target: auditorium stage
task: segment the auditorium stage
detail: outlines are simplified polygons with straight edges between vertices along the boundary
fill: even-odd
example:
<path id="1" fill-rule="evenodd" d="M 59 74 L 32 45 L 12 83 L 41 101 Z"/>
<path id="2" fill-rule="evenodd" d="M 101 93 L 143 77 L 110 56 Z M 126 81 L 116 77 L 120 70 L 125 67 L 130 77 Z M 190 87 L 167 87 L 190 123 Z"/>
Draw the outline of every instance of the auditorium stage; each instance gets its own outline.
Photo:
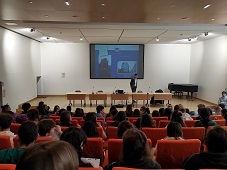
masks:
<path id="1" fill-rule="evenodd" d="M 62 108 L 66 108 L 69 102 L 67 99 L 66 95 L 52 95 L 48 96 L 41 96 L 30 101 L 28 102 L 30 102 L 32 106 L 38 105 L 39 100 L 40 101 L 44 101 L 52 110 L 55 105 L 59 105 L 61 109 Z M 205 104 L 205 106 L 214 106 L 215 104 L 201 100 L 194 98 L 194 100 L 192 101 L 188 100 L 184 95 L 182 99 L 180 99 L 177 97 L 173 97 L 170 103 L 173 105 L 180 104 L 184 104 L 182 105 L 186 108 L 188 108 L 191 110 L 197 110 L 197 105 L 200 104 Z M 86 107 L 82 107 L 83 108 L 85 112 L 94 111 L 96 111 L 96 105 L 94 104 L 90 107 L 89 102 Z M 156 110 L 157 110 L 162 107 L 165 107 L 167 102 L 168 101 L 165 101 L 165 105 L 158 104 L 154 106 L 151 106 L 149 107 L 151 111 Z M 78 107 L 81 108 L 81 105 L 80 101 L 76 101 L 75 104 L 76 105 L 72 107 L 72 111 L 76 111 L 74 110 Z M 108 113 L 110 106 L 110 102 L 112 101 L 107 101 L 107 107 L 105 107 L 105 112 Z M 136 108 L 140 108 L 143 104 L 143 102 L 142 101 L 138 101 L 137 107 L 135 104 L 134 110 Z M 99 100 L 101 101 L 97 101 L 97 104 L 102 104 L 103 106 L 103 101 Z M 117 110 L 125 110 L 125 106 L 124 108 L 120 108 Z M 122 101 L 116 101 L 115 103 L 117 104 Z M 130 98 L 129 101 L 131 101 Z"/>

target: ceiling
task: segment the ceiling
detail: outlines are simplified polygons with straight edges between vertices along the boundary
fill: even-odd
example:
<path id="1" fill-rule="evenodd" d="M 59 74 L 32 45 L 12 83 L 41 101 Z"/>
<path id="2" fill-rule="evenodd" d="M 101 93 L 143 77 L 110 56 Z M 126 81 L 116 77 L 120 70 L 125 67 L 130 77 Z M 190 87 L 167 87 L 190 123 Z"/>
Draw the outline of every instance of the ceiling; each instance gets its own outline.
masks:
<path id="1" fill-rule="evenodd" d="M 227 34 L 227 0 L 4 0 L 0 0 L 0 24 L 1 26 L 41 42 L 86 43 L 118 43 L 160 44 L 193 43 L 213 38 Z M 210 7 L 204 9 L 203 7 L 210 4 Z M 70 2 L 69 6 L 65 4 L 65 1 Z M 31 32 L 32 27 L 35 31 Z M 207 36 L 203 35 L 208 32 Z"/>

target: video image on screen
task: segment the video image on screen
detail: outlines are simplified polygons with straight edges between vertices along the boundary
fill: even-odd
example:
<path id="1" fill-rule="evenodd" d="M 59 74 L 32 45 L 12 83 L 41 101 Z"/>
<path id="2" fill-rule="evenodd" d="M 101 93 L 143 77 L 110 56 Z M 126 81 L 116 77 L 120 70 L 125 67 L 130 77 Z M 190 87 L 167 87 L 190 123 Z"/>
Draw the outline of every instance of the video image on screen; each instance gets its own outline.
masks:
<path id="1" fill-rule="evenodd" d="M 131 78 L 134 74 L 138 74 L 139 78 L 143 78 L 144 68 L 143 70 L 144 61 L 143 63 L 144 57 L 143 55 L 144 51 L 144 46 L 142 45 L 129 45 L 121 44 L 116 45 L 110 44 L 111 45 L 105 44 L 91 44 L 90 47 L 90 78 L 93 79 L 120 79 Z"/>

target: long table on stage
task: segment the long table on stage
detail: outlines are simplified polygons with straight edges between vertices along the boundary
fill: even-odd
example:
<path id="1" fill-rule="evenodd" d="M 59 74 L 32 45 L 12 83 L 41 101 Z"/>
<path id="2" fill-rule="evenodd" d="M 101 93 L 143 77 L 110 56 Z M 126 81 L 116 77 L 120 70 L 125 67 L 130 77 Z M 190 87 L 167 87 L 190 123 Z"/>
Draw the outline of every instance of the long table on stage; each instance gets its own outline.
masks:
<path id="1" fill-rule="evenodd" d="M 74 92 L 72 93 L 68 93 L 66 94 L 67 98 L 68 101 L 69 99 L 69 103 L 72 104 L 71 102 L 73 99 L 73 107 L 75 104 L 75 100 L 80 100 L 81 102 L 81 106 L 83 105 L 82 101 L 84 100 L 84 106 L 86 106 L 86 99 L 90 100 L 90 106 L 92 105 L 92 101 L 95 100 L 96 102 L 96 106 L 98 100 L 102 100 L 104 101 L 104 105 L 106 106 L 108 97 L 109 97 L 111 101 L 111 106 L 114 102 L 115 105 L 115 100 L 119 100 L 123 101 L 126 100 L 126 106 L 129 99 L 130 98 L 132 98 L 132 100 L 137 100 L 135 101 L 141 100 L 143 101 L 143 105 L 146 100 L 148 105 L 148 101 L 152 98 L 150 97 L 154 96 L 154 100 L 168 100 L 168 104 L 172 98 L 172 94 L 170 93 L 127 93 L 119 94 L 108 92 L 99 92 L 95 93 L 83 92 Z"/>

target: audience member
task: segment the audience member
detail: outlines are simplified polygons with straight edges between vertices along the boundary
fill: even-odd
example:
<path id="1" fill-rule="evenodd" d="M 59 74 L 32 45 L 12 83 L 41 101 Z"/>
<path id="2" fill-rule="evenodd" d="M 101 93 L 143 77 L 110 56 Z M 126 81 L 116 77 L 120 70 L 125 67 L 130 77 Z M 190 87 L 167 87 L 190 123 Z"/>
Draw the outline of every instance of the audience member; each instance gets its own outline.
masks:
<path id="1" fill-rule="evenodd" d="M 175 105 L 174 107 L 174 111 L 178 111 L 180 108 L 180 106 L 179 105 Z"/>
<path id="2" fill-rule="evenodd" d="M 22 106 L 22 110 L 23 110 L 21 114 L 27 114 L 27 113 L 31 106 L 31 104 L 26 102 L 27 103 L 23 103 Z"/>
<path id="3" fill-rule="evenodd" d="M 186 127 L 185 123 L 182 116 L 182 112 L 181 111 L 177 111 L 177 110 L 173 112 L 171 118 L 170 122 L 179 122 L 177 123 L 181 124 L 182 127 Z"/>
<path id="4" fill-rule="evenodd" d="M 60 108 L 58 105 L 55 105 L 53 110 L 52 114 L 56 116 L 59 116 L 59 112 Z"/>
<path id="5" fill-rule="evenodd" d="M 96 108 L 97 114 L 96 116 L 99 118 L 103 118 L 105 114 L 104 110 L 104 106 L 100 105 L 99 104 Z"/>
<path id="6" fill-rule="evenodd" d="M 227 107 L 227 92 L 225 91 L 222 92 L 222 97 L 219 98 L 218 103 L 219 104 L 224 104 L 226 109 Z"/>
<path id="7" fill-rule="evenodd" d="M 190 114 L 187 113 L 185 108 L 181 108 L 178 110 L 182 112 L 182 116 L 183 120 L 193 120 L 190 115 Z"/>
<path id="8" fill-rule="evenodd" d="M 38 133 L 38 129 L 37 125 L 33 122 L 32 121 L 28 121 L 23 123 L 22 124 L 19 128 L 18 133 L 18 140 L 19 148 L 13 148 L 7 149 L 0 151 L 0 163 L 11 164 L 16 164 L 21 156 L 25 149 L 26 148 L 32 144 L 34 144 L 35 140 L 37 139 Z"/>
<path id="9" fill-rule="evenodd" d="M 128 105 L 127 105 L 125 113 L 126 113 L 126 117 L 132 117 L 133 115 L 133 106 L 134 105 L 130 104 Z"/>
<path id="10" fill-rule="evenodd" d="M 161 168 L 159 164 L 155 161 L 152 158 L 151 152 L 149 148 L 146 136 L 143 132 L 135 128 L 131 128 L 133 129 L 129 129 L 123 134 L 123 138 L 122 157 L 122 161 L 120 162 L 115 162 L 108 165 L 103 169 L 108 170 L 112 170 L 113 167 L 128 167 L 132 168 L 149 169 L 159 169 Z"/>
<path id="11" fill-rule="evenodd" d="M 80 129 L 73 127 L 69 127 L 69 128 L 65 130 L 62 134 L 60 138 L 60 140 L 67 142 L 73 146 L 76 151 L 78 155 L 79 161 L 79 167 L 91 167 L 93 166 L 89 163 L 86 163 L 81 160 L 83 151 L 83 145 L 86 144 L 87 140 L 87 136 L 86 135 L 82 129 Z"/>
<path id="12" fill-rule="evenodd" d="M 160 117 L 160 114 L 158 110 L 153 110 L 152 113 L 152 117 Z"/>
<path id="13" fill-rule="evenodd" d="M 38 125 L 39 129 L 38 127 L 38 132 L 41 137 L 43 136 L 44 137 L 52 137 L 56 139 L 57 141 L 62 133 L 61 128 L 58 124 L 57 126 L 54 121 L 50 119 L 44 119 L 40 121 L 39 121 Z"/>
<path id="14" fill-rule="evenodd" d="M 85 118 L 85 116 L 83 111 L 84 110 L 80 108 L 76 108 L 75 113 L 74 112 L 73 117 L 81 117 Z"/>
<path id="15" fill-rule="evenodd" d="M 216 115 L 221 115 L 222 108 L 220 106 L 216 106 L 214 109 L 215 116 Z"/>
<path id="16" fill-rule="evenodd" d="M 140 110 L 138 109 L 134 109 L 133 116 L 134 117 L 140 117 Z"/>
<path id="17" fill-rule="evenodd" d="M 206 108 L 201 108 L 199 114 L 199 115 L 201 119 L 199 121 L 195 122 L 194 127 L 203 127 L 208 128 L 208 126 L 216 126 L 217 124 L 216 122 L 210 119 L 210 111 Z"/>
<path id="18" fill-rule="evenodd" d="M 183 138 L 182 127 L 180 123 L 176 122 L 170 122 L 167 126 L 167 137 L 166 137 L 162 140 L 183 140 Z"/>
<path id="19" fill-rule="evenodd" d="M 161 108 L 159 109 L 160 117 L 161 117 L 165 116 L 164 115 L 165 108 Z M 172 112 L 172 111 L 171 110 L 171 112 Z"/>
<path id="20" fill-rule="evenodd" d="M 204 104 L 200 104 L 197 106 L 198 110 L 197 109 L 199 115 L 200 109 L 205 108 L 205 105 Z"/>
<path id="21" fill-rule="evenodd" d="M 10 137 L 10 141 L 13 148 L 14 146 L 13 138 L 15 137 L 14 133 L 10 131 L 10 126 L 12 122 L 13 119 L 11 115 L 6 113 L 2 113 L 1 115 L 0 113 L 0 135 L 5 135 Z"/>
<path id="22" fill-rule="evenodd" d="M 63 111 L 60 116 L 60 122 L 57 124 L 60 126 L 64 126 L 68 127 L 71 126 L 75 126 L 70 122 L 71 120 L 71 113 L 68 111 Z"/>
<path id="23" fill-rule="evenodd" d="M 141 117 L 140 125 L 139 129 L 141 129 L 145 127 L 149 127 L 154 128 L 157 126 L 154 124 L 154 122 L 152 118 L 149 114 L 143 114 Z"/>
<path id="24" fill-rule="evenodd" d="M 112 110 L 111 112 L 107 114 L 105 120 L 107 121 L 108 116 L 111 120 L 115 120 L 114 119 L 118 112 L 118 110 Z"/>
<path id="25" fill-rule="evenodd" d="M 86 136 L 90 138 L 91 137 L 99 137 L 98 129 L 97 128 L 95 124 L 93 123 L 95 122 L 90 121 L 86 121 L 82 127 L 83 131 L 85 132 Z"/>
<path id="26" fill-rule="evenodd" d="M 73 115 L 72 110 L 71 104 L 70 106 L 69 104 L 66 108 L 66 110 L 70 113 L 71 117 Z"/>
<path id="27" fill-rule="evenodd" d="M 37 110 L 38 109 L 40 115 L 45 115 L 46 114 L 45 109 L 44 102 L 42 101 L 41 100 L 38 104 Z"/>
<path id="28" fill-rule="evenodd" d="M 145 106 L 141 106 L 140 110 L 141 114 L 145 113 L 146 107 Z"/>
<path id="29" fill-rule="evenodd" d="M 125 131 L 129 129 L 134 128 L 133 123 L 132 125 L 129 121 L 125 120 L 120 123 L 119 124 L 117 130 L 117 135 L 119 139 L 122 139 L 122 137 Z"/>
<path id="30" fill-rule="evenodd" d="M 146 106 L 145 113 L 150 114 L 150 109 L 147 107 Z"/>
<path id="31" fill-rule="evenodd" d="M 205 139 L 205 144 L 208 150 L 208 152 L 202 152 L 197 154 L 193 154 L 182 163 L 181 168 L 188 169 L 214 169 L 227 169 L 227 131 L 221 127 L 217 126 L 210 130 L 209 130 Z"/>
<path id="32" fill-rule="evenodd" d="M 28 111 L 27 116 L 30 121 L 33 121 L 37 126 L 38 124 L 39 118 L 38 114 L 39 115 L 38 109 L 32 109 Z"/>
<path id="33" fill-rule="evenodd" d="M 66 142 L 62 141 L 49 141 L 47 142 L 43 142 L 35 144 L 27 148 L 23 154 L 22 154 L 16 167 L 16 170 L 78 170 L 79 164 L 78 160 L 78 156 L 73 146 Z"/>
<path id="34" fill-rule="evenodd" d="M 109 125 L 112 126 L 118 127 L 119 123 L 125 120 L 126 120 L 126 113 L 123 111 L 119 111 L 115 117 L 116 118 L 113 120 L 116 120 Z"/>
<path id="35" fill-rule="evenodd" d="M 172 104 L 168 104 L 167 107 L 168 108 L 172 111 L 171 112 L 173 111 L 173 107 Z"/>
<path id="36" fill-rule="evenodd" d="M 8 104 L 1 106 L 2 112 L 3 113 L 10 114 L 12 116 L 13 120 L 12 122 L 15 123 L 16 121 L 17 116 L 18 118 L 18 114 L 15 114 L 15 113 L 11 111 L 11 108 L 9 104 Z"/>
<path id="37" fill-rule="evenodd" d="M 165 108 L 163 114 L 164 117 L 168 117 L 168 120 L 170 120 L 172 113 L 172 112 L 169 108 Z"/>

